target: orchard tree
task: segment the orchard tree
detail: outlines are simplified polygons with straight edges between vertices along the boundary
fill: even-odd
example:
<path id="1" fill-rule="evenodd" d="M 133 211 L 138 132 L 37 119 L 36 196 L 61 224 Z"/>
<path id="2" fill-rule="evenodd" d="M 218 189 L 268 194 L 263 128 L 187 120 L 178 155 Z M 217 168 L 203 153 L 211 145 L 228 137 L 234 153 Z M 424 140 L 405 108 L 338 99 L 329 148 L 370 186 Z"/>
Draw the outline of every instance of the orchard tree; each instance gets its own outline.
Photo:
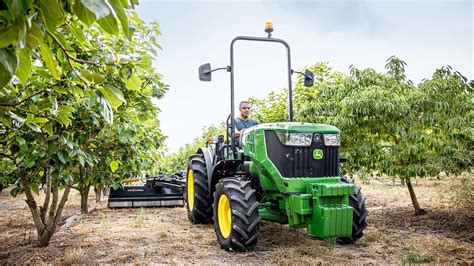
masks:
<path id="1" fill-rule="evenodd" d="M 137 1 L 117 0 L 98 1 L 82 0 L 69 1 L 43 0 L 9 1 L 0 2 L 0 144 L 2 183 L 12 183 L 16 187 L 10 192 L 14 195 L 24 192 L 36 226 L 40 246 L 47 246 L 59 221 L 71 187 L 80 187 L 90 183 L 87 170 L 93 169 L 99 173 L 118 168 L 113 162 L 105 167 L 94 153 L 98 143 L 108 137 L 117 140 L 119 135 L 109 136 L 105 133 L 126 123 L 135 125 L 135 130 L 150 129 L 154 137 L 145 136 L 159 145 L 162 138 L 158 122 L 151 122 L 147 112 L 153 109 L 152 114 L 156 114 L 156 108 L 149 104 L 151 97 L 162 97 L 166 87 L 152 68 L 151 63 L 158 46 L 156 42 L 157 24 L 146 26 L 131 9 Z M 34 196 L 42 185 L 46 186 L 43 204 L 39 204 Z M 123 153 L 108 151 L 117 158 L 107 157 L 110 162 L 123 157 Z M 142 156 L 143 150 L 137 149 L 134 156 Z M 119 113 L 131 115 L 119 118 Z"/>
<path id="2" fill-rule="evenodd" d="M 187 143 L 176 152 L 168 155 L 163 158 L 155 169 L 154 168 L 155 172 L 176 173 L 181 171 L 186 170 L 189 157 L 197 152 L 198 148 L 204 147 L 210 142 L 208 141 L 212 141 L 219 135 L 225 135 L 226 128 L 224 123 L 222 123 L 217 126 L 212 125 L 203 128 L 202 131 L 201 136 L 194 139 L 193 143 Z"/>

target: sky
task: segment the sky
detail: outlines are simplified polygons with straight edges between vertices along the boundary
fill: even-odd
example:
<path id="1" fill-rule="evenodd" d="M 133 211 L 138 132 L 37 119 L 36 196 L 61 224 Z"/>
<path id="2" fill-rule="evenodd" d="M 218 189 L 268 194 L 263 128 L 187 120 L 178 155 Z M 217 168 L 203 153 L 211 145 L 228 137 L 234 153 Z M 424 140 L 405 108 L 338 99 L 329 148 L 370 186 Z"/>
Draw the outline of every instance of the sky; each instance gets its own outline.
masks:
<path id="1" fill-rule="evenodd" d="M 156 102 L 162 111 L 158 117 L 162 131 L 166 136 L 167 153 L 176 152 L 182 146 L 200 136 L 204 126 L 221 124 L 230 113 L 230 74 L 224 71 L 212 72 L 212 82 L 200 82 L 198 76 L 198 67 L 205 63 L 211 63 L 212 68 L 224 67 L 230 64 L 230 43 L 235 36 L 250 36 L 265 37 L 264 24 L 268 21 L 273 22 L 274 31 L 272 37 L 286 40 L 291 48 L 292 69 L 298 70 L 317 62 L 327 62 L 336 71 L 347 73 L 351 65 L 361 68 L 372 68 L 383 73 L 386 60 L 394 54 L 407 63 L 406 72 L 408 78 L 417 83 L 424 78 L 430 78 L 436 68 L 449 65 L 470 79 L 474 79 L 474 55 L 473 51 L 474 21 L 474 1 L 231 1 L 179 1 L 141 0 L 136 10 L 140 17 L 147 22 L 158 21 L 162 34 L 157 40 L 163 48 L 153 65 L 164 77 L 164 82 L 170 86 L 164 98 Z M 269 43 L 237 42 L 234 49 L 235 67 L 235 104 L 250 97 L 264 98 L 270 91 L 288 88 L 286 50 L 281 44 Z"/>

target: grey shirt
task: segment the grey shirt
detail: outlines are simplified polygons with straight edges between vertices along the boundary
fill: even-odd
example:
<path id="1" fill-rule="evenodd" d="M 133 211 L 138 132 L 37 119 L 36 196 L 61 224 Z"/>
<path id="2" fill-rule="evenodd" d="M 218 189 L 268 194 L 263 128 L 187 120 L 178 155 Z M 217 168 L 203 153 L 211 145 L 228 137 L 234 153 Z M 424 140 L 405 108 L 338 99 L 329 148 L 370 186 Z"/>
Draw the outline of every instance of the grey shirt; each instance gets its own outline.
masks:
<path id="1" fill-rule="evenodd" d="M 244 120 L 239 117 L 238 116 L 235 120 L 235 126 L 238 131 L 240 131 L 245 128 L 247 128 L 260 124 L 260 123 L 258 120 L 254 119 L 250 119 Z"/>

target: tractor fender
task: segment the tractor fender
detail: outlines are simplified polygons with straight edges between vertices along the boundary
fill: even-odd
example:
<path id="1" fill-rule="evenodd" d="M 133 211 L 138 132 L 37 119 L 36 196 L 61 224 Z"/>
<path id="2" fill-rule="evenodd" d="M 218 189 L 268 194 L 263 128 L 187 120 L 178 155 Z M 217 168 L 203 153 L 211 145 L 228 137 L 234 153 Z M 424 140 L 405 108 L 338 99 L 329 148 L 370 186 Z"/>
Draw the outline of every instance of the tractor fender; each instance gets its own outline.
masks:
<path id="1" fill-rule="evenodd" d="M 202 154 L 204 157 L 206 167 L 206 171 L 208 183 L 209 191 L 211 191 L 211 183 L 212 171 L 214 155 L 212 151 L 209 148 L 205 147 L 201 147 L 203 148 L 199 148 L 197 152 L 198 154 Z"/>
<path id="2" fill-rule="evenodd" d="M 220 179 L 228 177 L 232 177 L 235 176 L 236 170 L 237 172 L 238 167 L 242 165 L 242 160 L 221 160 L 213 167 L 212 172 L 212 176 L 209 177 L 209 191 L 211 195 L 211 202 L 213 199 L 213 195 L 215 190 L 215 186 L 219 181 Z"/>

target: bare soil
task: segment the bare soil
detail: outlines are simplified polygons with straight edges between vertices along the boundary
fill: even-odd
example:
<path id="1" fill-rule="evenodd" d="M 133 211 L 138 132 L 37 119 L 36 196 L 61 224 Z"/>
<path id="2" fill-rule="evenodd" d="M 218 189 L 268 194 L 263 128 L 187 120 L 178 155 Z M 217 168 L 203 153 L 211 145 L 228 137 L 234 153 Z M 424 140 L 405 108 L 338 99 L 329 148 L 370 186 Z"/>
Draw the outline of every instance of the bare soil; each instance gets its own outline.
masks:
<path id="1" fill-rule="evenodd" d="M 110 263 L 223 264 L 282 264 L 349 263 L 353 264 L 370 263 L 378 264 L 395 263 L 474 263 L 474 213 L 439 197 L 446 191 L 447 180 L 418 180 L 413 184 L 421 205 L 429 214 L 422 216 L 414 216 L 414 211 L 406 188 L 389 178 L 372 180 L 369 184 L 362 184 L 363 193 L 367 196 L 367 204 L 369 211 L 368 221 L 369 225 L 363 238 L 353 245 L 337 245 L 333 239 L 324 241 L 310 236 L 302 229 L 293 229 L 277 223 L 262 222 L 258 245 L 253 251 L 243 253 L 229 252 L 222 250 L 217 242 L 212 224 L 206 225 L 193 225 L 188 221 L 185 208 L 108 209 L 106 200 L 94 206 L 94 210 L 86 215 L 82 215 L 76 224 L 66 229 L 58 229 L 48 248 L 37 248 L 36 243 L 36 233 L 29 210 L 22 197 L 12 198 L 9 194 L 9 188 L 0 194 L 0 264 L 37 263 Z M 63 215 L 64 219 L 79 212 L 80 196 L 74 192 L 70 197 Z M 472 177 L 467 185 L 473 187 Z M 95 200 L 91 196 L 90 203 Z"/>

